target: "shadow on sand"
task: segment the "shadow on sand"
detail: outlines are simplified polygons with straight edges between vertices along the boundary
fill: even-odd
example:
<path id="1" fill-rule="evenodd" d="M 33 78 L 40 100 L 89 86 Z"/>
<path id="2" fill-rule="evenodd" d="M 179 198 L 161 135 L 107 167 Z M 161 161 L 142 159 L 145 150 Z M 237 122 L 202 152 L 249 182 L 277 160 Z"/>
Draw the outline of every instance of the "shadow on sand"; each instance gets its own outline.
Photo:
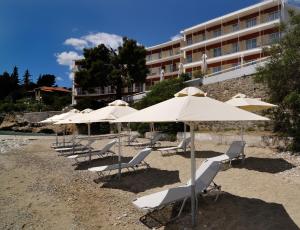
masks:
<path id="1" fill-rule="evenodd" d="M 289 170 L 295 167 L 294 165 L 281 158 L 264 158 L 250 157 L 246 157 L 244 163 L 245 164 L 243 164 L 232 162 L 232 164 L 234 168 L 244 168 L 249 170 L 253 170 L 261 172 L 273 173 L 277 173 Z"/>
<path id="2" fill-rule="evenodd" d="M 123 172 L 121 177 L 121 181 L 116 179 L 105 182 L 101 187 L 108 188 L 118 189 L 131 192 L 136 193 L 142 192 L 152 188 L 161 187 L 165 185 L 172 184 L 180 182 L 179 174 L 178 170 L 174 171 L 162 170 L 155 168 L 149 168 L 147 169 L 139 169 L 135 171 L 127 172 Z M 102 181 L 94 180 L 97 183 L 104 182 Z"/>
<path id="3" fill-rule="evenodd" d="M 224 154 L 224 153 L 213 151 L 195 151 L 195 157 L 198 158 L 202 158 L 204 159 L 213 157 L 218 156 Z M 190 158 L 190 151 L 185 152 L 187 153 L 181 152 L 179 152 L 178 155 L 179 155 L 186 158 Z"/>
<path id="4" fill-rule="evenodd" d="M 111 156 L 107 157 L 94 159 L 90 162 L 87 160 L 83 162 L 76 164 L 75 170 L 87 170 L 88 168 L 102 166 L 106 165 L 117 164 L 118 162 L 118 157 L 116 156 Z M 122 157 L 122 162 L 129 162 L 132 158 L 133 157 Z"/>
<path id="5" fill-rule="evenodd" d="M 277 203 L 269 203 L 259 199 L 236 196 L 235 195 L 223 192 L 216 202 L 209 202 L 205 199 L 199 199 L 197 222 L 198 229 L 221 229 L 230 230 L 234 229 L 249 230 L 255 229 L 257 230 L 276 229 L 281 230 L 279 229 L 299 230 L 299 227 L 296 225 L 282 205 Z M 186 227 L 191 227 L 190 203 L 187 203 L 184 210 L 183 217 L 178 219 L 174 222 L 167 225 L 165 229 L 171 230 L 178 229 L 182 229 Z M 172 209 L 164 209 L 160 210 L 157 213 L 155 218 L 159 218 L 163 223 L 165 217 L 169 218 L 177 214 L 179 209 L 180 205 L 174 205 Z M 157 226 L 149 226 L 153 228 Z"/>

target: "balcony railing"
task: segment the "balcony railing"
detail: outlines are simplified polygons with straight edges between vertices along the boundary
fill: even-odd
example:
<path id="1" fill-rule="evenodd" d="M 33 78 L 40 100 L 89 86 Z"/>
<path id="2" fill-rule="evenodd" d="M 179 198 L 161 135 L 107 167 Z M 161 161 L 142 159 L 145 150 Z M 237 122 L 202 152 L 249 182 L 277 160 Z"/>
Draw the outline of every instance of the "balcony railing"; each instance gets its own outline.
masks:
<path id="1" fill-rule="evenodd" d="M 239 22 L 239 23 L 226 26 L 222 26 L 219 34 L 214 34 L 214 31 L 205 31 L 205 33 L 197 35 L 192 35 L 192 37 L 187 38 L 187 40 L 184 45 L 188 46 L 201 42 L 212 39 L 217 37 L 222 36 L 229 34 L 249 28 L 277 20 L 280 18 L 280 11 L 276 11 L 266 14 L 261 14 L 260 16 L 256 17 L 256 23 L 249 23 L 247 24 L 246 20 L 240 21 Z M 233 25 L 237 25 L 238 26 L 233 26 Z"/>

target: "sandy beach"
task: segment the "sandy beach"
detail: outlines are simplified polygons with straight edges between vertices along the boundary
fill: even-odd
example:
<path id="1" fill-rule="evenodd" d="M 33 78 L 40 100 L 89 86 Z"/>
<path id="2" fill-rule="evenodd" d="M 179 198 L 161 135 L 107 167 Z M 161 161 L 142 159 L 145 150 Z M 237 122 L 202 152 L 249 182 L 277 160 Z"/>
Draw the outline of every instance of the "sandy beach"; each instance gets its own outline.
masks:
<path id="1" fill-rule="evenodd" d="M 74 166 L 74 161 L 58 155 L 49 145 L 54 141 L 54 137 L 19 137 L 14 139 L 8 136 L 0 136 L 1 145 L 11 145 L 16 142 L 21 143 L 1 150 L 0 159 L 0 229 L 148 229 L 138 220 L 145 213 L 135 208 L 132 204 L 132 200 L 138 197 L 168 188 L 184 184 L 190 177 L 190 154 L 178 154 L 163 157 L 158 151 L 153 151 L 146 161 L 151 165 L 151 169 L 141 169 L 133 173 L 123 173 L 121 182 L 115 180 L 111 181 L 102 181 L 98 179 L 98 175 L 87 171 L 89 165 L 85 164 Z M 222 186 L 222 192 L 218 200 L 214 203 L 210 198 L 199 200 L 198 229 L 299 229 L 300 225 L 300 157 L 277 153 L 274 149 L 251 147 L 245 147 L 246 159 L 244 164 L 237 162 L 219 173 L 215 178 L 215 182 Z M 206 142 L 197 142 L 196 150 L 197 167 L 207 158 L 223 154 L 227 149 L 228 145 L 219 145 Z M 190 229 L 190 219 L 189 210 L 185 210 L 183 217 L 161 229 Z M 130 147 L 124 147 L 123 161 L 129 161 L 138 151 Z M 118 162 L 116 157 L 92 161 L 92 165 L 104 165 Z M 109 140 L 102 140 L 96 142 L 95 147 L 102 147 Z M 162 142 L 163 147 L 176 143 Z M 163 214 L 168 214 L 166 210 Z"/>

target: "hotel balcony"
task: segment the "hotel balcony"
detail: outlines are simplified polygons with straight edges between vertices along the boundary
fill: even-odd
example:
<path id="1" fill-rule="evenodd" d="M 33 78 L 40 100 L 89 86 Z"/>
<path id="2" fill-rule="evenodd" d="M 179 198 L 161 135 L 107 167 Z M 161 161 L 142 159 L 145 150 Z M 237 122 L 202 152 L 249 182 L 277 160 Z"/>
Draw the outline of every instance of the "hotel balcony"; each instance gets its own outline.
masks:
<path id="1" fill-rule="evenodd" d="M 109 86 L 107 87 L 99 87 L 89 88 L 88 90 L 84 90 L 81 88 L 75 88 L 74 96 L 77 97 L 95 97 L 100 98 L 105 97 L 112 96 L 116 95 L 116 90 Z M 145 90 L 145 84 L 133 84 L 132 87 L 124 87 L 122 90 L 122 94 L 126 95 L 138 93 L 146 91 Z"/>
<path id="2" fill-rule="evenodd" d="M 228 14 L 211 20 L 186 29 L 181 32 L 184 36 L 183 46 L 180 50 L 185 51 L 222 41 L 235 38 L 239 36 L 242 36 L 259 31 L 268 29 L 275 26 L 279 24 L 281 19 L 281 0 L 268 0 Z"/>
<path id="3" fill-rule="evenodd" d="M 280 35 L 278 31 L 273 33 L 267 34 L 262 36 L 250 38 L 250 39 L 242 41 L 230 43 L 219 47 L 208 49 L 210 50 L 194 52 L 198 50 L 194 50 L 191 54 L 186 55 L 186 58 L 184 64 L 184 69 L 198 67 L 202 65 L 202 55 L 205 53 L 207 56 L 207 64 L 218 63 L 222 63 L 222 62 L 226 63 L 226 61 L 236 59 L 240 59 L 241 57 L 245 57 L 253 55 L 261 54 L 264 47 L 266 47 L 278 41 Z M 233 63 L 236 64 L 238 63 Z"/>

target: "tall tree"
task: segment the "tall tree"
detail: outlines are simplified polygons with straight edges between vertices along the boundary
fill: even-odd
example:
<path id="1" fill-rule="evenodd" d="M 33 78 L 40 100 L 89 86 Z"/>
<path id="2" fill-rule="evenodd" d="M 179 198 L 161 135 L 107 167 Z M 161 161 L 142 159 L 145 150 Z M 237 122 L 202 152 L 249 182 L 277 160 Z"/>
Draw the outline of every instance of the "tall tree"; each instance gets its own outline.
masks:
<path id="1" fill-rule="evenodd" d="M 278 104 L 278 108 L 274 111 L 273 116 L 275 123 L 274 130 L 293 137 L 292 149 L 299 151 L 300 149 L 300 67 L 300 54 L 299 50 L 300 46 L 300 15 L 296 15 L 293 11 L 289 11 L 290 19 L 289 24 L 282 26 L 283 36 L 279 43 L 266 50 L 270 55 L 270 59 L 265 66 L 258 68 L 256 79 L 259 82 L 265 83 L 269 90 L 269 94 L 271 102 Z"/>
<path id="2" fill-rule="evenodd" d="M 88 49 L 84 49 L 84 59 L 80 63 L 80 71 L 76 73 L 75 83 L 84 89 L 88 89 L 89 87 L 106 86 L 112 86 L 116 90 L 117 98 L 122 98 L 122 87 L 131 85 L 133 82 L 140 83 L 145 81 L 148 70 L 146 64 L 146 51 L 144 47 L 137 44 L 135 40 L 124 38 L 123 41 L 123 46 L 119 47 L 118 50 L 113 50 L 108 48 L 102 44 L 94 48 Z"/>
<path id="3" fill-rule="evenodd" d="M 55 75 L 49 74 L 43 74 L 45 75 L 41 75 L 38 77 L 37 84 L 38 87 L 44 86 L 48 86 L 50 87 L 55 85 L 56 81 L 55 79 L 56 79 Z"/>
<path id="4" fill-rule="evenodd" d="M 30 83 L 31 82 L 30 78 L 31 76 L 28 69 L 27 69 L 24 74 L 23 77 L 23 81 L 24 87 L 27 91 L 29 89 Z"/>
<path id="5" fill-rule="evenodd" d="M 13 85 L 15 89 L 17 89 L 19 84 L 19 77 L 18 70 L 17 66 L 15 66 L 11 75 Z"/>

